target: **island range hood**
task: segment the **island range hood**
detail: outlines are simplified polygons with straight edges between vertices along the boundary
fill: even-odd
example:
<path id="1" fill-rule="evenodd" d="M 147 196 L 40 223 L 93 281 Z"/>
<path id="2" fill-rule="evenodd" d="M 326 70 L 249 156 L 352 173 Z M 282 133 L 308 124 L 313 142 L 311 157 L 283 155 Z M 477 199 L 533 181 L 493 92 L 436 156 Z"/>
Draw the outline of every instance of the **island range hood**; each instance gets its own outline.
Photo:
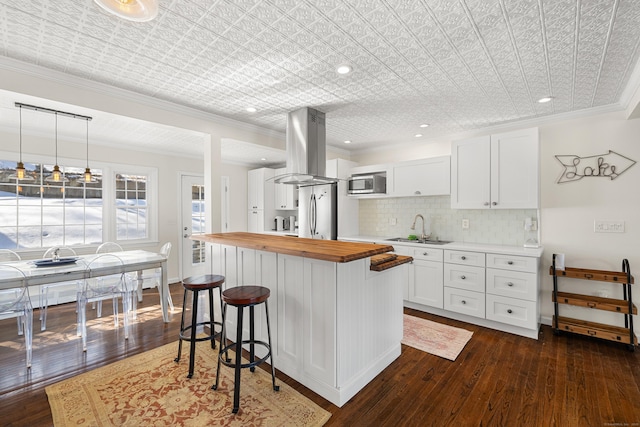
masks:
<path id="1" fill-rule="evenodd" d="M 286 128 L 286 152 L 287 156 L 286 173 L 275 177 L 275 182 L 279 183 L 304 186 L 324 184 L 338 182 L 336 178 L 326 178 L 326 141 L 325 114 L 308 106 L 288 113 Z"/>

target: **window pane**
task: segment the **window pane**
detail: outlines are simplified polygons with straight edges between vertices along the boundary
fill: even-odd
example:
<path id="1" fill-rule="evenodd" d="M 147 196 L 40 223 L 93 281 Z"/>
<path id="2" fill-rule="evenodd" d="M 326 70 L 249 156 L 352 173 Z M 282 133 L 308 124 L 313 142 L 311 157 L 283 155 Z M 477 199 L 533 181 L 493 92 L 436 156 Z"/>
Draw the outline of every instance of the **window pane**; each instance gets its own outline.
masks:
<path id="1" fill-rule="evenodd" d="M 66 226 L 65 229 L 64 244 L 67 246 L 79 245 L 84 244 L 84 225 L 77 226 Z"/>
<path id="2" fill-rule="evenodd" d="M 101 223 L 97 225 L 85 225 L 85 244 L 95 244 L 102 243 L 102 232 L 103 228 Z"/>
<path id="3" fill-rule="evenodd" d="M 34 206 L 28 206 L 24 207 L 20 206 L 19 211 L 18 218 L 19 226 L 26 226 L 41 225 L 41 206 L 32 207 Z"/>
<path id="4" fill-rule="evenodd" d="M 18 242 L 19 248 L 42 248 L 41 237 L 41 227 L 39 226 L 21 227 L 18 230 Z"/>
<path id="5" fill-rule="evenodd" d="M 16 227 L 0 227 L 0 248 L 17 248 L 17 231 Z"/>
<path id="6" fill-rule="evenodd" d="M 42 226 L 42 247 L 49 247 L 57 245 L 64 245 L 64 226 Z"/>
<path id="7" fill-rule="evenodd" d="M 101 181 L 88 184 L 81 181 L 85 166 L 67 167 L 59 166 L 71 182 L 48 183 L 43 180 L 49 176 L 53 166 L 26 163 L 25 168 L 36 179 L 28 183 L 23 181 L 2 183 L 0 178 L 0 222 L 7 238 L 0 238 L 0 248 L 38 248 L 64 244 L 71 245 L 98 243 L 102 241 L 103 220 L 102 185 Z M 2 176 L 2 168 L 10 164 L 0 160 L 0 176 Z M 102 170 L 93 170 L 94 176 L 102 177 Z M 90 231 L 84 230 L 89 223 Z M 10 167 L 15 168 L 15 161 Z"/>
<path id="8" fill-rule="evenodd" d="M 85 211 L 84 207 L 66 207 L 64 213 L 65 224 L 70 225 L 77 225 L 84 224 L 85 220 L 84 211 Z"/>
<path id="9" fill-rule="evenodd" d="M 116 179 L 116 223 L 117 239 L 122 240 L 143 239 L 148 237 L 147 228 L 146 208 L 147 204 L 146 195 L 146 190 L 147 176 L 119 174 Z"/>

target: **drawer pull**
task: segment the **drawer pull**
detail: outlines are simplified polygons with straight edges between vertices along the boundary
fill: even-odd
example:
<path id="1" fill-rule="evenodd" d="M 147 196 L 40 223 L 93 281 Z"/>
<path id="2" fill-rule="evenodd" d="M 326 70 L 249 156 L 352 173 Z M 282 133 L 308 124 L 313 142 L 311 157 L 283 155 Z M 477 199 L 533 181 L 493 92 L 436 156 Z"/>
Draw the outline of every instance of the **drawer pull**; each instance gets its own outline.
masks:
<path id="1" fill-rule="evenodd" d="M 596 331 L 588 330 L 587 329 L 587 333 L 591 336 L 596 336 L 597 334 L 597 332 Z"/>
<path id="2" fill-rule="evenodd" d="M 507 312 L 508 314 L 512 314 L 513 313 L 512 309 L 508 309 Z"/>
<path id="3" fill-rule="evenodd" d="M 461 302 L 463 305 L 467 303 L 465 302 L 467 301 L 463 300 Z"/>
<path id="4" fill-rule="evenodd" d="M 507 282 L 507 286 L 512 287 L 514 286 L 514 283 L 512 282 Z"/>
<path id="5" fill-rule="evenodd" d="M 423 256 L 428 256 L 428 252 L 423 252 Z"/>
<path id="6" fill-rule="evenodd" d="M 587 305 L 590 308 L 594 308 L 596 307 L 596 303 L 592 302 L 588 302 Z"/>
<path id="7" fill-rule="evenodd" d="M 461 260 L 466 260 L 466 256 L 461 256 Z"/>
<path id="8" fill-rule="evenodd" d="M 466 278 L 466 276 L 463 275 L 459 277 L 462 279 L 463 280 L 467 279 Z"/>
<path id="9" fill-rule="evenodd" d="M 513 261 L 508 261 L 507 263 L 508 265 L 512 265 L 513 263 Z"/>

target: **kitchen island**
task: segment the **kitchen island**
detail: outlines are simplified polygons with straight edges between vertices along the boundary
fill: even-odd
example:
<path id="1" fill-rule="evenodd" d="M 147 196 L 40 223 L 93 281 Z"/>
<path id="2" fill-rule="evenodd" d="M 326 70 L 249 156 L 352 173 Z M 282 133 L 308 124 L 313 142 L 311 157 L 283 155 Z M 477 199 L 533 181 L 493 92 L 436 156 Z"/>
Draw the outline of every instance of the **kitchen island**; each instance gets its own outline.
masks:
<path id="1" fill-rule="evenodd" d="M 412 257 L 396 257 L 388 253 L 394 249 L 391 245 L 332 241 L 248 233 L 222 233 L 192 236 L 192 239 L 207 242 L 209 272 L 226 276 L 226 287 L 255 284 L 270 288 L 269 306 L 275 367 L 279 370 L 338 406 L 343 405 L 400 355 L 403 330 L 403 284 L 407 276 L 406 264 Z M 262 307 L 257 307 L 256 322 L 256 336 L 266 342 L 266 324 Z M 230 310 L 227 317 L 229 330 L 235 330 L 235 313 Z"/>

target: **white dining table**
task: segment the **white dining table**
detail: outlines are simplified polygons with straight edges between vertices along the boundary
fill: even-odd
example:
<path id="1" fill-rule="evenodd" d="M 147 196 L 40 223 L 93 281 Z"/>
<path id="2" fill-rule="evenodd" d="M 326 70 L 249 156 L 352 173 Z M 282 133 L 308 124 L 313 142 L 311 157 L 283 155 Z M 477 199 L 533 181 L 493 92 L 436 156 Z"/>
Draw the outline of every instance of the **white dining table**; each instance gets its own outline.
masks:
<path id="1" fill-rule="evenodd" d="M 9 262 L 3 264 L 14 266 L 24 273 L 27 286 L 35 286 L 45 284 L 71 281 L 114 274 L 132 272 L 138 272 L 138 277 L 140 282 L 144 270 L 161 268 L 161 284 L 158 288 L 164 322 L 169 322 L 168 305 L 168 299 L 169 291 L 167 273 L 167 258 L 161 254 L 142 250 L 132 250 L 112 253 L 122 260 L 122 265 L 110 263 L 99 264 L 93 263 L 91 269 L 87 269 L 87 265 L 95 258 L 103 254 L 79 255 L 76 262 L 51 266 L 37 266 L 33 260 L 28 260 Z M 21 286 L 22 279 L 16 279 L 15 275 L 3 277 L 0 269 L 0 289 L 8 289 Z"/>

